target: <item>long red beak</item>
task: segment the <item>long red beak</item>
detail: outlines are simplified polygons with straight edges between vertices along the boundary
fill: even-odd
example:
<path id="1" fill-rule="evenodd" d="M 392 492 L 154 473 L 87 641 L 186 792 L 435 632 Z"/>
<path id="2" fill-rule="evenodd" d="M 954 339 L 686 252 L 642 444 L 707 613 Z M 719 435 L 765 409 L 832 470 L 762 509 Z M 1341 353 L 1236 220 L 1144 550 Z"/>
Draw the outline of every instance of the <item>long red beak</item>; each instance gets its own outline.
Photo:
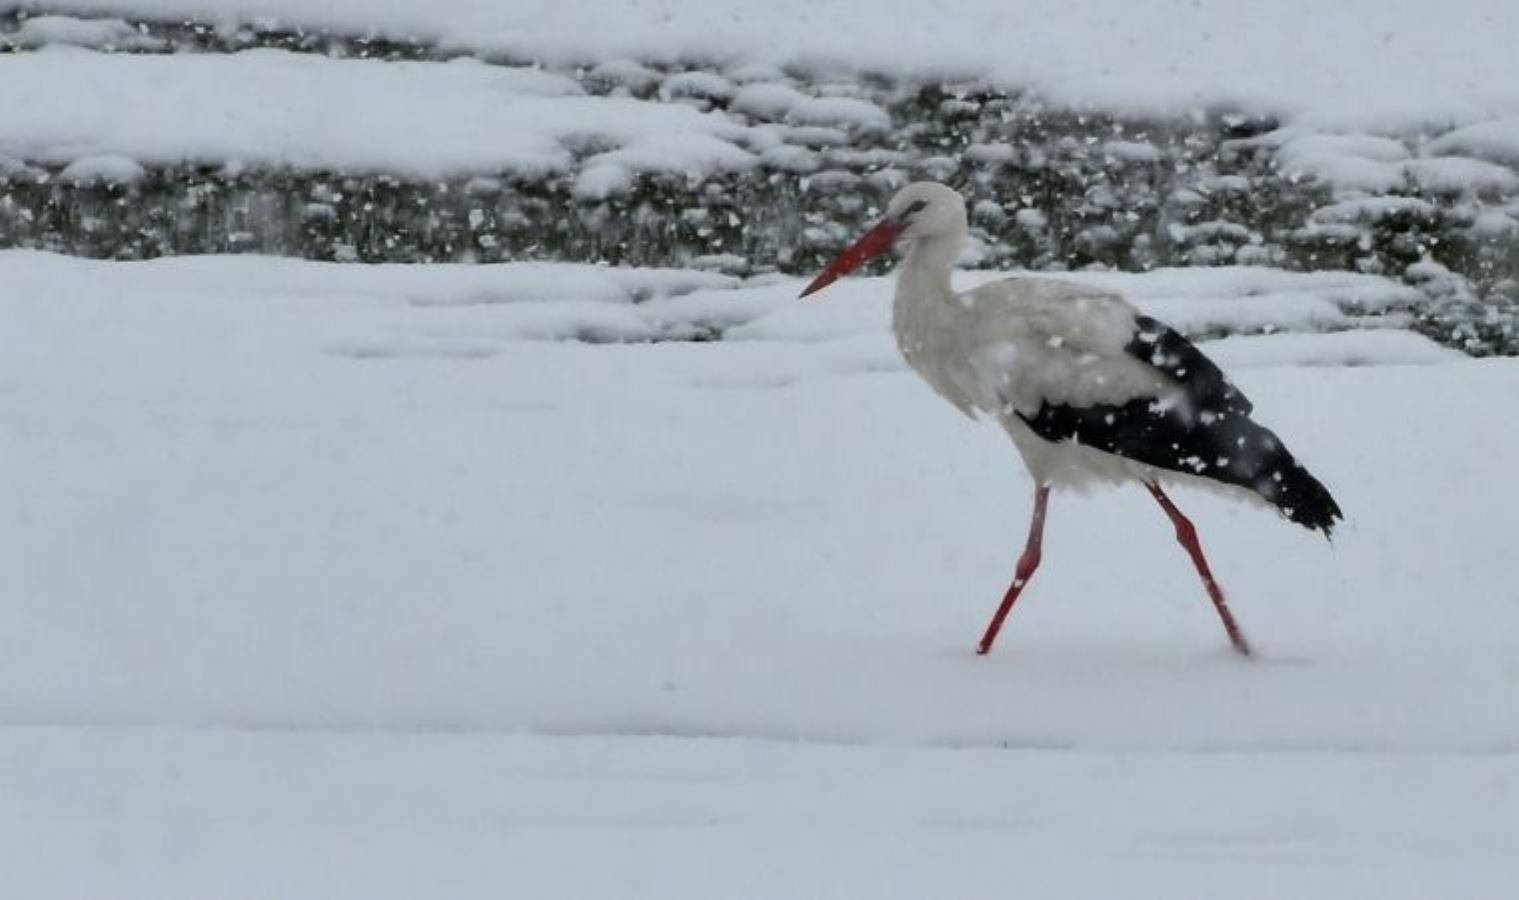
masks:
<path id="1" fill-rule="evenodd" d="M 874 258 L 890 250 L 903 227 L 896 219 L 888 217 L 879 222 L 829 264 L 798 296 L 805 297 L 820 290 Z"/>

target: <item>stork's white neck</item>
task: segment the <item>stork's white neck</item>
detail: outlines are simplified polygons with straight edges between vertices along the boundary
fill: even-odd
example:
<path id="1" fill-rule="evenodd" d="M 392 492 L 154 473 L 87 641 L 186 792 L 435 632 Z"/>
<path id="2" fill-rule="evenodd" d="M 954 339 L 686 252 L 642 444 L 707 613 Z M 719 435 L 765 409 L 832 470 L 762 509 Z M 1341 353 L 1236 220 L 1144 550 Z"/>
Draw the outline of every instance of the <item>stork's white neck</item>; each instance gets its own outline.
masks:
<path id="1" fill-rule="evenodd" d="M 951 271 L 959 252 L 964 234 L 922 237 L 914 240 L 898 272 L 896 294 L 898 302 L 931 303 L 947 301 L 954 295 L 951 286 Z"/>
<path id="2" fill-rule="evenodd" d="M 961 326 L 967 307 L 955 302 L 951 284 L 951 271 L 965 233 L 961 232 L 921 237 L 914 241 L 898 271 L 892 314 L 893 330 L 897 345 L 907 362 L 938 392 L 968 415 L 974 415 L 975 400 L 966 393 L 965 386 L 975 381 L 965 377 L 965 365 L 969 360 L 962 342 L 965 330 Z"/>

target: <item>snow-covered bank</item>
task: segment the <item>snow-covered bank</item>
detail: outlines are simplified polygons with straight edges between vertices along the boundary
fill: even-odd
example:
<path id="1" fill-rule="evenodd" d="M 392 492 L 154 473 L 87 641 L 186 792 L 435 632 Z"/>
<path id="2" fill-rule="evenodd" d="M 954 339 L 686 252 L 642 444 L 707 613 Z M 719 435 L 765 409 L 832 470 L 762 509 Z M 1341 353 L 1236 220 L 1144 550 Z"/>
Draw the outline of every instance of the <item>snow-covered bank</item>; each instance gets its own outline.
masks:
<path id="1" fill-rule="evenodd" d="M 1300 125 L 1259 133 L 1269 122 L 1224 114 L 1145 121 L 1123 107 L 1092 116 L 1071 115 L 1026 94 L 872 79 L 843 81 L 760 66 L 655 71 L 627 61 L 557 71 L 474 60 L 387 62 L 267 49 L 228 54 L 138 54 L 54 47 L 0 56 L 0 243 L 101 257 L 130 258 L 237 251 L 372 262 L 496 261 L 535 258 L 798 273 L 822 265 L 908 179 L 930 177 L 960 186 L 972 207 L 974 266 L 1145 271 L 1169 266 L 1237 264 L 1354 270 L 1405 278 L 1432 298 L 1419 322 L 1423 332 L 1471 353 L 1515 352 L 1518 179 L 1504 150 L 1504 120 L 1426 134 L 1344 135 Z M 56 21 L 44 21 L 38 32 L 71 34 Z"/>
<path id="2" fill-rule="evenodd" d="M 921 80 L 984 79 L 1008 88 L 1037 91 L 1058 104 L 1122 108 L 1167 116 L 1219 105 L 1239 105 L 1299 121 L 1353 128 L 1402 129 L 1465 124 L 1519 111 L 1519 86 L 1514 76 L 1512 35 L 1519 32 L 1519 9 L 1505 0 L 1459 0 L 1434 13 L 1423 0 L 1344 0 L 1333 4 L 1294 0 L 1248 6 L 1227 2 L 1191 3 L 1180 0 L 1107 0 L 1077 4 L 1055 0 L 873 0 L 779 0 L 763 4 L 673 0 L 646 3 L 455 0 L 424 4 L 343 0 L 313 4 L 299 0 L 43 0 L 4 4 L 1 8 L 146 18 L 174 22 L 192 19 L 229 29 L 246 26 L 412 39 L 474 53 L 558 63 L 593 64 L 622 57 L 654 62 L 693 62 L 878 72 Z"/>
<path id="3" fill-rule="evenodd" d="M 901 83 L 895 90 L 850 80 L 834 83 L 808 70 L 718 63 L 700 54 L 668 55 L 646 46 L 640 60 L 710 67 L 667 74 L 628 60 L 591 55 L 582 66 L 547 72 L 531 54 L 512 65 L 487 65 L 477 60 L 386 62 L 262 48 L 227 54 L 140 54 L 77 49 L 67 28 L 41 29 L 59 39 L 35 52 L 0 54 L 0 158 L 59 164 L 97 156 L 124 155 L 152 167 L 188 162 L 364 173 L 381 170 L 409 178 L 504 172 L 535 176 L 585 163 L 577 196 L 593 200 L 624 191 L 630 172 L 680 172 L 696 178 L 757 166 L 806 175 L 822 167 L 817 149 L 849 143 L 868 148 L 895 123 L 885 108 L 911 96 L 913 84 L 939 84 L 952 76 L 914 74 L 910 56 L 878 71 Z M 1426 194 L 1512 194 L 1519 179 L 1510 168 L 1519 157 L 1519 93 L 1506 49 L 1503 70 L 1491 73 L 1492 86 L 1418 77 L 1439 89 L 1418 112 L 1378 119 L 1367 110 L 1386 98 L 1410 103 L 1410 97 L 1378 82 L 1367 95 L 1314 92 L 1319 103 L 1340 104 L 1357 113 L 1286 116 L 1269 101 L 1232 96 L 1227 78 L 1196 78 L 1191 101 L 1145 102 L 1146 78 L 1133 72 L 1166 57 L 1108 61 L 1105 73 L 1122 72 L 1136 96 L 1084 101 L 1046 93 L 1037 74 L 960 85 L 961 95 L 989 89 L 1030 96 L 1058 111 L 1081 105 L 1129 119 L 1177 120 L 1224 109 L 1292 123 L 1262 139 L 1289 174 L 1320 179 L 1338 189 L 1379 194 L 1411 186 Z M 1108 142 L 1112 165 L 1156 163 L 1162 151 L 1144 140 Z M 1301 71 L 1300 60 L 1288 57 L 1266 69 Z M 892 147 L 877 162 L 902 165 L 901 147 Z M 1472 103 L 1473 98 L 1506 93 L 1512 100 Z M 612 96 L 585 96 L 587 87 L 611 89 Z M 974 156 L 998 150 L 993 144 L 964 150 Z M 964 108 L 938 112 L 964 117 Z"/>
<path id="4" fill-rule="evenodd" d="M 1108 59 L 1141 94 L 1073 112 L 1075 100 L 1043 85 L 1047 71 L 956 81 L 910 54 L 875 75 L 818 61 L 782 66 L 764 56 L 668 54 L 650 43 L 636 60 L 598 56 L 591 34 L 583 66 L 551 53 L 503 53 L 471 44 L 450 45 L 439 32 L 409 61 L 341 58 L 341 34 L 389 34 L 386 9 L 334 7 L 336 36 L 277 31 L 303 21 L 213 4 L 224 32 L 287 47 L 231 53 L 134 53 L 135 36 L 168 47 L 169 37 L 121 20 L 3 19 L 23 51 L 0 57 L 0 243 L 111 259 L 243 251 L 364 262 L 496 261 L 535 258 L 799 273 L 837 252 L 899 185 L 917 177 L 959 186 L 972 206 L 976 266 L 1145 271 L 1167 266 L 1236 264 L 1355 270 L 1404 278 L 1436 300 L 1419 323 L 1424 333 L 1471 353 L 1513 352 L 1519 347 L 1519 210 L 1514 113 L 1500 105 L 1428 107 L 1423 117 L 1343 119 L 1233 97 L 1227 78 L 1206 81 L 1212 99 L 1179 106 L 1146 94 L 1148 57 Z M 1078 73 L 1087 47 L 1058 29 L 1049 41 Z M 466 5 L 441 11 L 445 30 L 498 13 Z M 708 14 L 680 7 L 666 37 Z M 1421 72 L 1437 94 L 1456 83 L 1449 72 Z M 212 32 L 210 24 L 157 22 L 176 34 Z M 1272 65 L 1322 77 L 1324 70 L 1282 58 Z M 476 23 L 465 30 L 486 42 L 501 32 Z M 136 14 L 168 16 L 172 7 L 146 5 Z M 1113 27 L 1139 28 L 1143 16 L 1115 19 Z M 1462 83 L 1468 101 L 1486 89 Z M 100 53 L 47 42 L 97 45 Z M 824 6 L 819 22 L 847 7 Z M 1374 55 L 1356 63 L 1374 73 Z"/>

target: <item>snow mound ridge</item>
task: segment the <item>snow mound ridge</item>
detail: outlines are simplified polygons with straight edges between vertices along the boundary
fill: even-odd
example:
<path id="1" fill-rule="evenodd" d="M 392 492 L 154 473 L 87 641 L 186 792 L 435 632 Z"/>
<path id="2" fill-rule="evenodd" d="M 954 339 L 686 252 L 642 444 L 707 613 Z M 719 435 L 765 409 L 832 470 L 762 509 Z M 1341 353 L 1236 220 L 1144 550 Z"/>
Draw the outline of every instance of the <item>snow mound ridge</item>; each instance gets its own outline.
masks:
<path id="1" fill-rule="evenodd" d="M 743 279 L 715 272 L 685 269 L 647 269 L 559 263 L 355 265 L 247 255 L 170 258 L 136 262 L 86 260 L 32 251 L 0 251 L 0 279 L 18 293 L 65 290 L 89 293 L 113 289 L 135 296 L 235 293 L 251 302 L 292 297 L 361 297 L 388 310 L 400 325 L 376 335 L 351 335 L 331 345 L 336 354 L 362 359 L 406 357 L 489 358 L 516 342 L 645 343 L 718 341 L 826 347 L 849 365 L 874 370 L 903 368 L 889 337 L 891 282 L 881 278 L 854 278 L 838 284 L 826 303 L 798 302 L 801 279 L 767 276 Z M 1457 355 L 1403 329 L 1426 298 L 1419 291 L 1386 278 L 1346 272 L 1298 273 L 1251 267 L 1159 270 L 1144 274 L 1072 273 L 1063 276 L 1121 293 L 1142 309 L 1200 340 L 1230 337 L 1213 344 L 1228 358 L 1245 365 L 1419 364 L 1443 361 Z M 961 272 L 956 279 L 962 289 L 1020 272 Z"/>

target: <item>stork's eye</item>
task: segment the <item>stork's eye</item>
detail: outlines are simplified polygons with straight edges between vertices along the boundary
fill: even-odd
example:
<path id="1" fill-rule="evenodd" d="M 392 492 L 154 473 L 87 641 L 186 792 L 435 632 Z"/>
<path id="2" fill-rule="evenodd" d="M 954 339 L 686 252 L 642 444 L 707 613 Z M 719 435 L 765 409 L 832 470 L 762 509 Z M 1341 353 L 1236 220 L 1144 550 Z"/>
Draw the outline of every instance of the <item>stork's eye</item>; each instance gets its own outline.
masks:
<path id="1" fill-rule="evenodd" d="M 919 199 L 915 201 L 907 206 L 900 215 L 899 219 L 904 222 L 923 209 L 927 206 L 927 201 Z"/>

